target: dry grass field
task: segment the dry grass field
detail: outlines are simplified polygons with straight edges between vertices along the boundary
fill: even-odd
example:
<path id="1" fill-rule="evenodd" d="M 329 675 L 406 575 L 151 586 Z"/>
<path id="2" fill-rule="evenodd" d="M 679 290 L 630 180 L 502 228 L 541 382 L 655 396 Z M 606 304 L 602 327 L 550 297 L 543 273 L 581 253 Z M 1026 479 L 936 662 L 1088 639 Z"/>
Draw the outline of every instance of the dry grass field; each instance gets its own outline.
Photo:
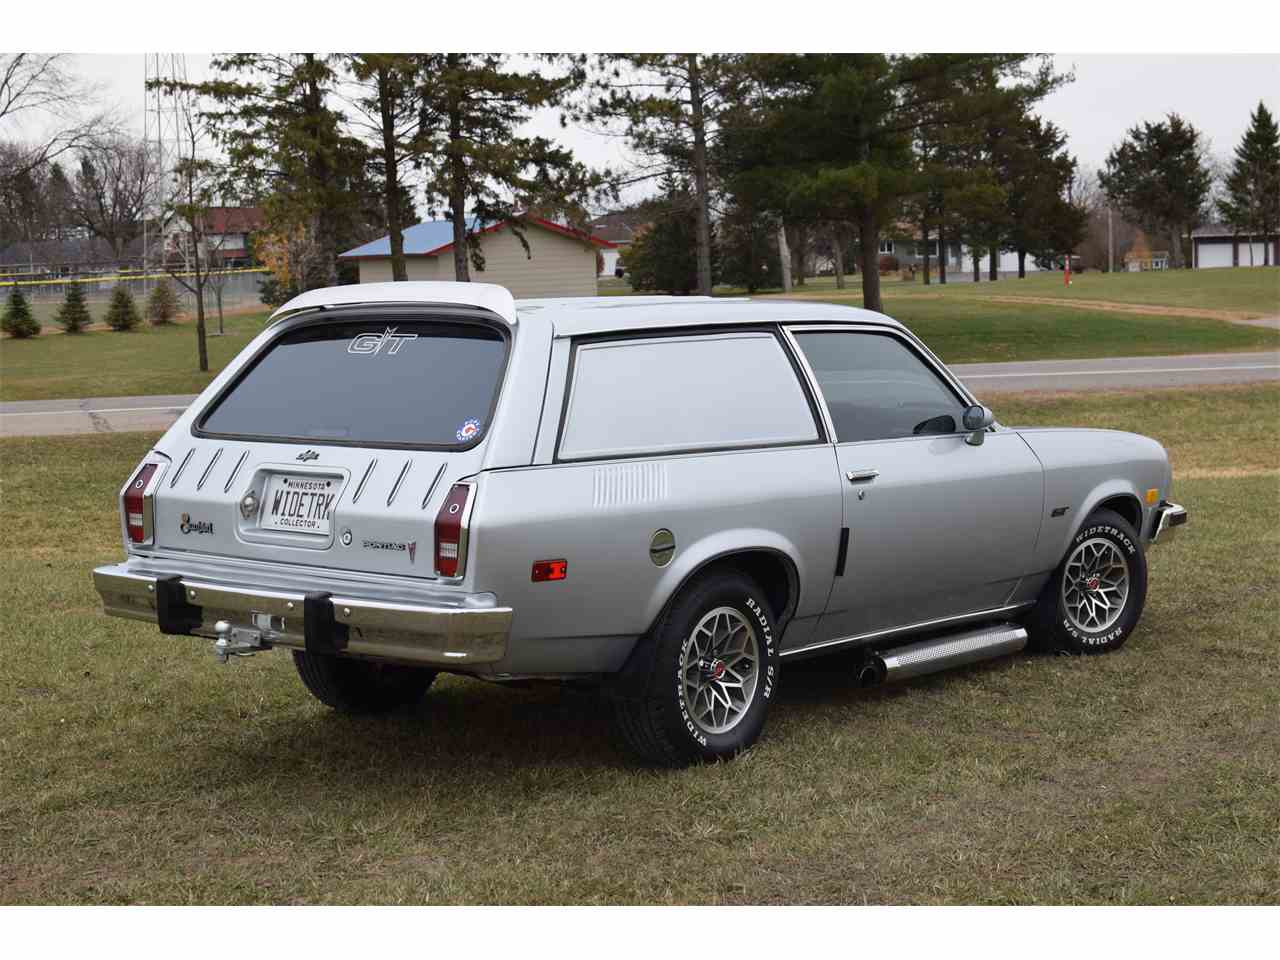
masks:
<path id="1" fill-rule="evenodd" d="M 113 495 L 152 437 L 136 434 L 0 441 L 3 481 L 0 514 L 7 537 L 0 576 L 0 903 L 1280 903 L 1280 387 L 1003 399 L 997 412 L 1004 423 L 1077 423 L 1141 430 L 1163 440 L 1175 463 L 1175 494 L 1193 513 L 1181 538 L 1151 551 L 1151 592 L 1144 621 L 1122 652 L 1102 658 L 1019 656 L 880 690 L 859 691 L 839 658 L 786 669 L 763 741 L 736 762 L 671 772 L 636 769 L 611 746 L 597 699 L 556 689 L 506 690 L 471 680 L 445 677 L 419 708 L 376 720 L 332 716 L 307 695 L 279 651 L 219 667 L 204 640 L 162 637 L 150 627 L 101 616 L 89 569 L 121 554 Z"/>

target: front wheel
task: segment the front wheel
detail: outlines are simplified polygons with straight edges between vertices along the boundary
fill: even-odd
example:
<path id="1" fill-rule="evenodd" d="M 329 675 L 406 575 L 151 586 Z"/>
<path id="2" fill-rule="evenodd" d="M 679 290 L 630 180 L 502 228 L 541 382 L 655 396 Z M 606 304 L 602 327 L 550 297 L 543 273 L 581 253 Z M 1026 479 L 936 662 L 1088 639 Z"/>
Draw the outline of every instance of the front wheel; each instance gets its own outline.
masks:
<path id="1" fill-rule="evenodd" d="M 1137 623 L 1143 611 L 1147 589 L 1147 563 L 1138 534 L 1127 520 L 1110 510 L 1100 509 L 1091 514 L 1069 545 L 1066 556 L 1043 589 L 1029 623 L 1035 648 L 1077 654 L 1097 654 L 1113 651 L 1122 646 Z"/>
<path id="2" fill-rule="evenodd" d="M 702 577 L 684 589 L 644 643 L 647 681 L 637 695 L 614 697 L 615 728 L 626 747 L 646 761 L 666 766 L 731 758 L 757 741 L 780 673 L 775 618 L 757 582 L 737 570 L 724 570 Z"/>
<path id="3" fill-rule="evenodd" d="M 429 669 L 297 651 L 292 651 L 295 667 L 306 688 L 321 702 L 340 712 L 355 714 L 382 713 L 418 702 L 436 677 L 436 672 Z"/>

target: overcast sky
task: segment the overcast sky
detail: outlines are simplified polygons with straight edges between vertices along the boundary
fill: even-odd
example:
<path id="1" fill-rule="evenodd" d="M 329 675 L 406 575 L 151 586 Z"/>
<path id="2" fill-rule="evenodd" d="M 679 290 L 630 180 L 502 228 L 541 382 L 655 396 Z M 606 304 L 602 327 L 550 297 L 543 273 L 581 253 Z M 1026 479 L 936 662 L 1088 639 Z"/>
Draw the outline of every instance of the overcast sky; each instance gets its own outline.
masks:
<path id="1" fill-rule="evenodd" d="M 1067 131 L 1070 149 L 1084 166 L 1096 169 L 1129 127 L 1142 120 L 1155 120 L 1176 111 L 1209 137 L 1214 154 L 1228 158 L 1247 126 L 1250 113 L 1261 98 L 1273 113 L 1280 111 L 1280 57 L 1272 55 L 1058 54 L 1054 57 L 1059 71 L 1074 70 L 1077 79 L 1041 102 L 1038 112 Z M 108 100 L 117 104 L 142 132 L 144 54 L 108 55 L 79 55 L 76 66 L 87 79 L 100 84 Z M 620 140 L 573 127 L 561 130 L 556 112 L 544 111 L 530 124 L 537 133 L 560 139 L 574 150 L 580 160 L 590 165 L 618 167 L 629 159 Z M 207 75 L 208 55 L 187 55 L 189 78 L 196 81 Z"/>

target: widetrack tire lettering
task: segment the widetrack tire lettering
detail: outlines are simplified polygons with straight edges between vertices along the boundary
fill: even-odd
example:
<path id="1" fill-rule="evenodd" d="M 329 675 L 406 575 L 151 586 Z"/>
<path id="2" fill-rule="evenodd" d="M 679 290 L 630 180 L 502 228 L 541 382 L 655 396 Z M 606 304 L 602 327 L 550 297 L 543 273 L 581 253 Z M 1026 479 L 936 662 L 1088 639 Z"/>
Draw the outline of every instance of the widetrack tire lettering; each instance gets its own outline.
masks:
<path id="1" fill-rule="evenodd" d="M 772 626 L 764 607 L 751 596 L 746 596 L 745 607 L 760 626 L 759 636 L 762 646 L 763 669 L 761 675 L 763 682 L 757 685 L 758 700 L 747 707 L 748 713 L 757 708 L 757 702 L 770 700 L 777 680 L 774 662 L 775 639 L 772 632 Z M 708 748 L 708 738 L 692 719 L 680 667 L 694 638 L 690 635 L 683 640 L 677 660 L 674 679 L 680 719 L 685 729 L 693 741 L 701 747 Z"/>
<path id="2" fill-rule="evenodd" d="M 1080 645 L 1090 648 L 1101 648 L 1116 644 L 1123 639 L 1134 624 L 1117 623 L 1107 633 L 1093 634 L 1080 630 L 1059 608 L 1059 624 L 1063 632 Z M 1101 536 L 1111 540 L 1123 548 L 1130 558 L 1138 554 L 1138 546 L 1125 531 L 1110 523 L 1093 523 L 1075 536 L 1072 542 L 1073 548 L 1093 537 Z M 1125 620 L 1128 610 L 1121 614 L 1121 620 Z M 1133 576 L 1132 566 L 1129 574 Z"/>

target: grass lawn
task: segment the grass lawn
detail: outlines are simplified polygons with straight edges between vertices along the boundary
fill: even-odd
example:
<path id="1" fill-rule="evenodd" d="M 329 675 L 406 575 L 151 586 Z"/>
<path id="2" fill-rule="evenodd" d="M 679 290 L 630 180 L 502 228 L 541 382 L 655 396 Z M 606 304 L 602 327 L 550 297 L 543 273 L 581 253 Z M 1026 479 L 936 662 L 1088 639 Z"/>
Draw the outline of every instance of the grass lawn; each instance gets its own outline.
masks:
<path id="1" fill-rule="evenodd" d="M 635 770 L 610 746 L 596 699 L 551 689 L 511 690 L 445 677 L 419 708 L 380 720 L 335 717 L 307 696 L 283 652 L 219 667 L 204 640 L 161 637 L 152 627 L 101 617 L 88 570 L 121 554 L 113 502 L 119 483 L 154 438 L 143 434 L 0 440 L 5 488 L 0 509 L 9 544 L 0 559 L 0 902 L 4 903 L 897 902 L 1275 903 L 1280 900 L 1280 644 L 1279 387 L 1001 399 L 1003 422 L 1085 423 L 1139 429 L 1165 441 L 1176 465 L 1175 496 L 1193 511 L 1180 539 L 1151 551 L 1151 591 L 1144 621 L 1122 652 L 1102 658 L 1016 657 L 876 691 L 858 691 L 838 660 L 786 668 L 764 740 L 739 762 L 674 772 Z"/>
<path id="2" fill-rule="evenodd" d="M 26 340 L 0 339 L 0 401 L 115 396 L 185 394 L 198 392 L 261 330 L 267 311 L 225 318 L 225 335 L 208 337 L 210 372 L 198 373 L 194 321 L 153 328 L 144 322 L 127 334 L 98 328 L 76 336 L 52 332 Z"/>
<path id="3" fill-rule="evenodd" d="M 1280 330 L 1238 325 L 1215 319 L 1108 312 L 1045 304 L 992 303 L 956 297 L 938 298 L 886 298 L 885 312 L 912 328 L 946 363 L 1011 361 L 1119 356 L 1149 356 L 1230 351 L 1280 349 Z"/>
<path id="4" fill-rule="evenodd" d="M 925 295 L 956 299 L 980 299 L 990 297 L 1028 297 L 1107 302 L 1235 311 L 1254 316 L 1280 316 L 1280 268 L 1217 269 L 1105 274 L 1095 270 L 1073 275 L 1071 286 L 1065 286 L 1060 271 L 1035 272 L 1022 279 L 1006 278 L 993 283 L 983 282 L 951 282 L 943 286 L 935 281 L 926 287 L 919 277 L 912 283 L 884 277 L 883 292 L 888 312 L 896 316 L 901 299 Z M 833 277 L 812 278 L 792 293 L 861 305 L 860 277 L 849 277 L 846 289 L 836 290 Z"/>
<path id="5" fill-rule="evenodd" d="M 1061 272 L 1055 271 L 1032 274 L 1022 279 L 1003 280 L 995 283 L 931 285 L 927 288 L 921 283 L 892 288 L 887 294 L 945 290 L 949 296 L 979 296 L 986 295 L 1051 297 L 1069 300 L 1101 300 L 1131 304 L 1143 304 L 1241 311 L 1272 316 L 1280 314 L 1280 268 L 1224 268 L 1220 269 L 1106 273 L 1095 271 L 1073 274 L 1071 286 L 1064 285 Z"/>
<path id="6" fill-rule="evenodd" d="M 980 362 L 1280 349 L 1280 331 L 1206 318 L 1111 312 L 1041 303 L 998 303 L 965 296 L 893 296 L 891 292 L 909 284 L 886 283 L 886 311 L 918 333 L 947 363 Z M 160 328 L 141 326 L 129 335 L 97 330 L 80 336 L 53 334 L 24 341 L 0 340 L 0 400 L 197 393 L 261 328 L 266 312 L 228 318 L 226 336 L 209 338 L 211 372 L 196 373 L 194 330 L 186 323 Z M 823 298 L 860 305 L 862 296 L 853 285 L 841 296 L 823 294 Z M 1178 278 L 1226 273 L 1261 275 L 1265 270 L 1184 272 Z M 810 281 L 810 293 L 824 288 L 823 281 Z"/>

